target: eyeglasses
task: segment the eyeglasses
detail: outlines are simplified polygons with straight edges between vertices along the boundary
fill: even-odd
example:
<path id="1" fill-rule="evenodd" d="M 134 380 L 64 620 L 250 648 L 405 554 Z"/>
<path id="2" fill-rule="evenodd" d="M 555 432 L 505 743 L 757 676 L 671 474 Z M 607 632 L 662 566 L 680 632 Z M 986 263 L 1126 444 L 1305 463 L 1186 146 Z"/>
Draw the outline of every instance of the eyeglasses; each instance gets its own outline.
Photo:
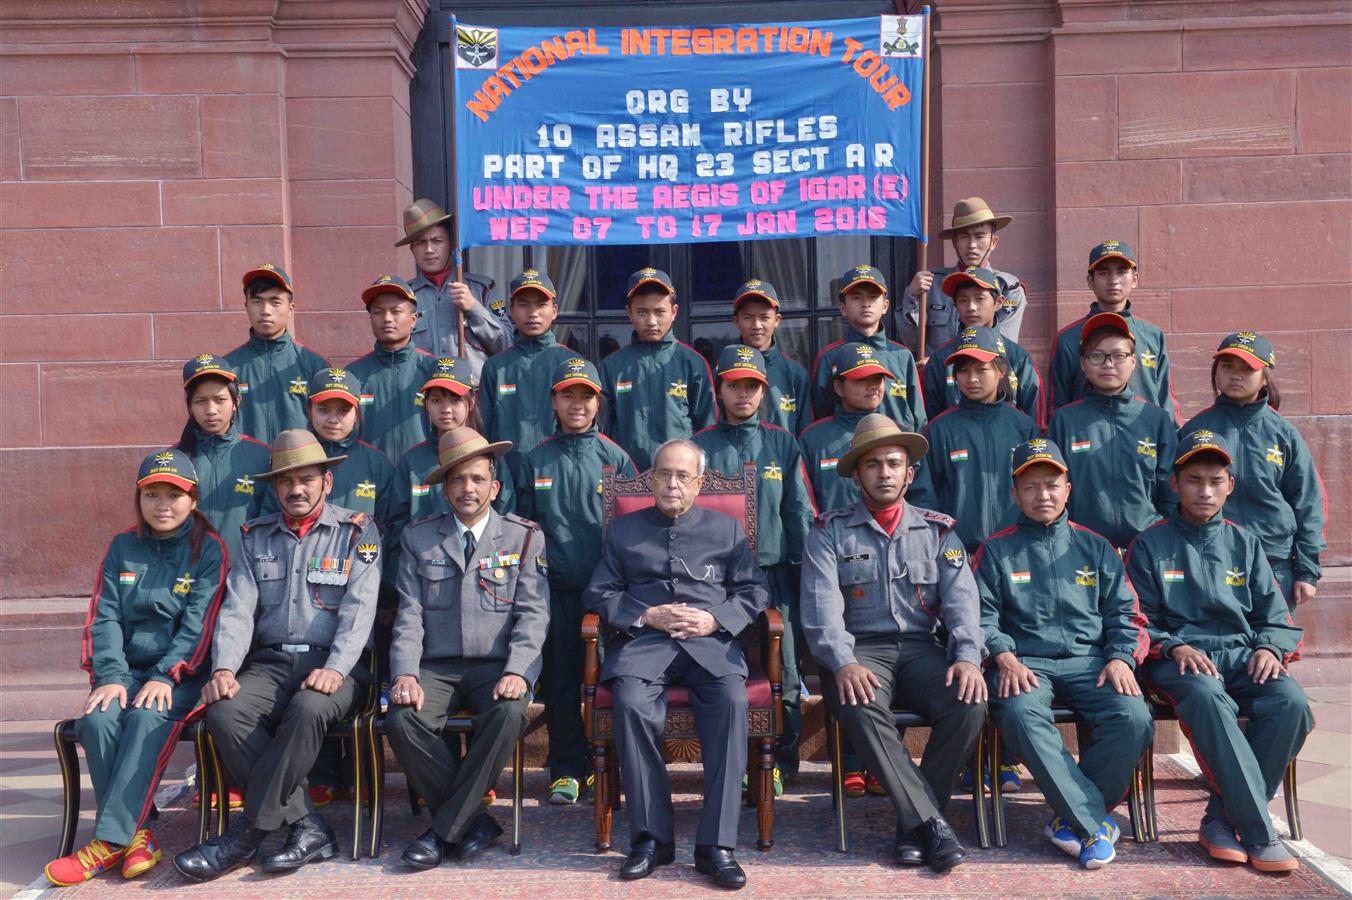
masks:
<path id="1" fill-rule="evenodd" d="M 653 481 L 661 483 L 669 482 L 673 481 L 683 487 L 688 486 L 698 478 L 698 476 L 684 471 L 676 471 L 664 469 L 658 469 L 653 472 Z"/>
<path id="2" fill-rule="evenodd" d="M 1116 367 L 1122 367 L 1128 359 L 1133 357 L 1133 354 L 1121 351 L 1109 353 L 1098 351 L 1092 351 L 1084 355 L 1085 359 L 1092 365 L 1101 366 L 1110 361 Z"/>

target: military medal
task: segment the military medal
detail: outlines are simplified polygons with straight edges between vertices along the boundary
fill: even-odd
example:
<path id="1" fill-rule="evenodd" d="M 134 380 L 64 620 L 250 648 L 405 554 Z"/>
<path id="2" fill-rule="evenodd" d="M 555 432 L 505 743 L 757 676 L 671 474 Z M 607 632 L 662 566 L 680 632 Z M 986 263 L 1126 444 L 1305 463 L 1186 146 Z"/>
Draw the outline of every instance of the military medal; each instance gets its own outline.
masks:
<path id="1" fill-rule="evenodd" d="M 352 563 L 350 559 L 325 558 L 311 558 L 307 564 L 307 581 L 311 583 L 335 585 L 341 585 L 347 582 Z"/>

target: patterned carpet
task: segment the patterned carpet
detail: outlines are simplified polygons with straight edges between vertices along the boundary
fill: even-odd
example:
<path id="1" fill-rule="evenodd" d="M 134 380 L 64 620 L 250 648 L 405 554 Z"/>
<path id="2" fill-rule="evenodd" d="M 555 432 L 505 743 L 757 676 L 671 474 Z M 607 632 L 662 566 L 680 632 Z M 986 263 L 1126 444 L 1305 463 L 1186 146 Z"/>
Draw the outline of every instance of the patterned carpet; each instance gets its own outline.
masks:
<path id="1" fill-rule="evenodd" d="M 1160 842 L 1135 844 L 1123 807 L 1118 817 L 1124 832 L 1117 860 L 1103 871 L 1087 872 L 1040 837 L 1049 812 L 1030 787 L 1005 803 L 1010 844 L 1004 849 L 977 850 L 972 861 L 943 877 L 921 870 L 902 870 L 890 864 L 894 819 L 885 797 L 849 800 L 850 854 L 837 854 L 826 766 L 812 763 L 776 806 L 775 850 L 765 855 L 754 850 L 755 812 L 744 809 L 741 831 L 746 848 L 738 854 L 750 878 L 743 895 L 786 897 L 989 898 L 1195 898 L 1320 898 L 1347 896 L 1308 865 L 1288 876 L 1264 876 L 1246 867 L 1212 863 L 1195 842 L 1195 831 L 1205 796 L 1200 785 L 1172 760 L 1161 756 L 1156 765 Z M 622 883 L 614 875 L 623 857 L 617 852 L 595 853 L 591 806 L 549 807 L 529 798 L 524 813 L 523 854 L 511 857 L 504 839 L 468 865 L 449 863 L 432 872 L 412 873 L 397 862 L 403 845 L 426 827 L 426 816 L 410 817 L 400 774 L 389 776 L 384 857 L 356 862 L 343 858 L 310 866 L 290 876 L 271 878 L 246 867 L 206 887 L 191 886 L 174 869 L 169 858 L 194 838 L 196 818 L 183 797 L 164 811 L 155 833 L 165 849 L 165 860 L 147 875 L 129 882 L 109 874 L 78 888 L 63 889 L 60 896 L 147 893 L 217 898 L 356 897 L 362 898 L 439 896 L 552 898 L 609 896 L 662 897 L 720 894 L 692 869 L 690 840 L 700 806 L 698 767 L 673 766 L 677 803 L 678 862 L 642 882 Z M 969 802 L 958 796 L 949 809 L 959 836 L 975 843 Z M 326 813 L 348 847 L 351 804 L 337 803 Z M 544 774 L 533 770 L 527 778 L 527 798 L 541 797 L 545 788 Z M 623 809 L 616 816 L 615 846 L 628 846 Z M 505 828 L 510 824 L 510 805 L 501 799 L 492 809 Z M 504 776 L 497 790 L 505 797 L 510 783 Z"/>

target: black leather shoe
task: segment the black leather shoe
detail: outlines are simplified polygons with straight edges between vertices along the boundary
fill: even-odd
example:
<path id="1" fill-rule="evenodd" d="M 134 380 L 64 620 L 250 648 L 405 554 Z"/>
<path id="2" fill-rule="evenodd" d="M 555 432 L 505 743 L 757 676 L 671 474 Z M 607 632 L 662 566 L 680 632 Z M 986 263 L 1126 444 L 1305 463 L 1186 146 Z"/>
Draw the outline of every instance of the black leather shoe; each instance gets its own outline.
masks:
<path id="1" fill-rule="evenodd" d="M 242 815 L 238 815 L 225 833 L 202 844 L 179 853 L 174 858 L 174 865 L 182 875 L 195 881 L 203 882 L 213 880 L 251 861 L 269 832 L 252 828 Z"/>
<path id="2" fill-rule="evenodd" d="M 449 846 L 434 830 L 430 828 L 406 847 L 401 858 L 404 863 L 414 868 L 422 870 L 434 869 L 441 865 Z"/>
<path id="3" fill-rule="evenodd" d="M 698 872 L 710 876 L 714 884 L 723 888 L 735 890 L 744 887 L 746 883 L 746 874 L 735 859 L 733 850 L 719 846 L 696 846 L 694 853 L 695 868 Z"/>
<path id="4" fill-rule="evenodd" d="M 501 827 L 488 813 L 481 813 L 471 824 L 461 840 L 448 848 L 459 862 L 465 862 L 487 847 L 504 833 Z"/>
<path id="5" fill-rule="evenodd" d="M 945 872 L 965 861 L 970 854 L 961 844 L 947 822 L 941 817 L 936 816 L 921 825 L 918 831 L 925 845 L 926 861 L 934 872 Z"/>
<path id="6" fill-rule="evenodd" d="M 904 866 L 922 866 L 926 864 L 926 855 L 924 839 L 920 836 L 920 829 L 916 828 L 908 832 L 898 831 L 894 848 L 894 857 L 897 864 Z"/>
<path id="7" fill-rule="evenodd" d="M 645 835 L 633 844 L 629 853 L 620 870 L 619 877 L 623 880 L 636 880 L 644 878 L 651 874 L 657 867 L 672 864 L 675 858 L 674 843 L 660 843 L 654 838 Z"/>
<path id="8" fill-rule="evenodd" d="M 296 870 L 313 861 L 333 858 L 338 854 L 339 848 L 335 833 L 324 818 L 317 813 L 311 813 L 292 825 L 284 845 L 278 851 L 261 858 L 261 869 L 267 873 L 282 873 Z"/>

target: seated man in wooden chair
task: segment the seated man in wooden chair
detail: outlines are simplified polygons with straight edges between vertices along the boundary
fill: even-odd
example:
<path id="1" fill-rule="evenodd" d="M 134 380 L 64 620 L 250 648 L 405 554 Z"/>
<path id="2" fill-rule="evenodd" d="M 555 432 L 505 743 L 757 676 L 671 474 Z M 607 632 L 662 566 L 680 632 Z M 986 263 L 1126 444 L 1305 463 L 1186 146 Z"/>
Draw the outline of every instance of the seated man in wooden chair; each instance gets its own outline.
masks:
<path id="1" fill-rule="evenodd" d="M 670 785 L 660 747 L 666 716 L 665 688 L 676 683 L 688 688 L 702 750 L 706 798 L 696 836 L 695 867 L 721 887 L 742 888 L 747 878 L 735 858 L 742 772 L 746 770 L 748 741 L 746 681 L 749 667 L 738 637 L 769 604 L 765 580 L 740 524 L 730 516 L 695 506 L 705 468 L 704 453 L 687 440 L 673 440 L 659 447 L 654 457 L 654 506 L 617 518 L 606 532 L 601 561 L 585 594 L 585 604 L 622 638 L 608 644 L 602 674 L 614 694 L 615 736 L 624 790 L 629 799 L 631 849 L 619 875 L 627 881 L 647 877 L 655 867 L 674 862 L 674 830 Z"/>

